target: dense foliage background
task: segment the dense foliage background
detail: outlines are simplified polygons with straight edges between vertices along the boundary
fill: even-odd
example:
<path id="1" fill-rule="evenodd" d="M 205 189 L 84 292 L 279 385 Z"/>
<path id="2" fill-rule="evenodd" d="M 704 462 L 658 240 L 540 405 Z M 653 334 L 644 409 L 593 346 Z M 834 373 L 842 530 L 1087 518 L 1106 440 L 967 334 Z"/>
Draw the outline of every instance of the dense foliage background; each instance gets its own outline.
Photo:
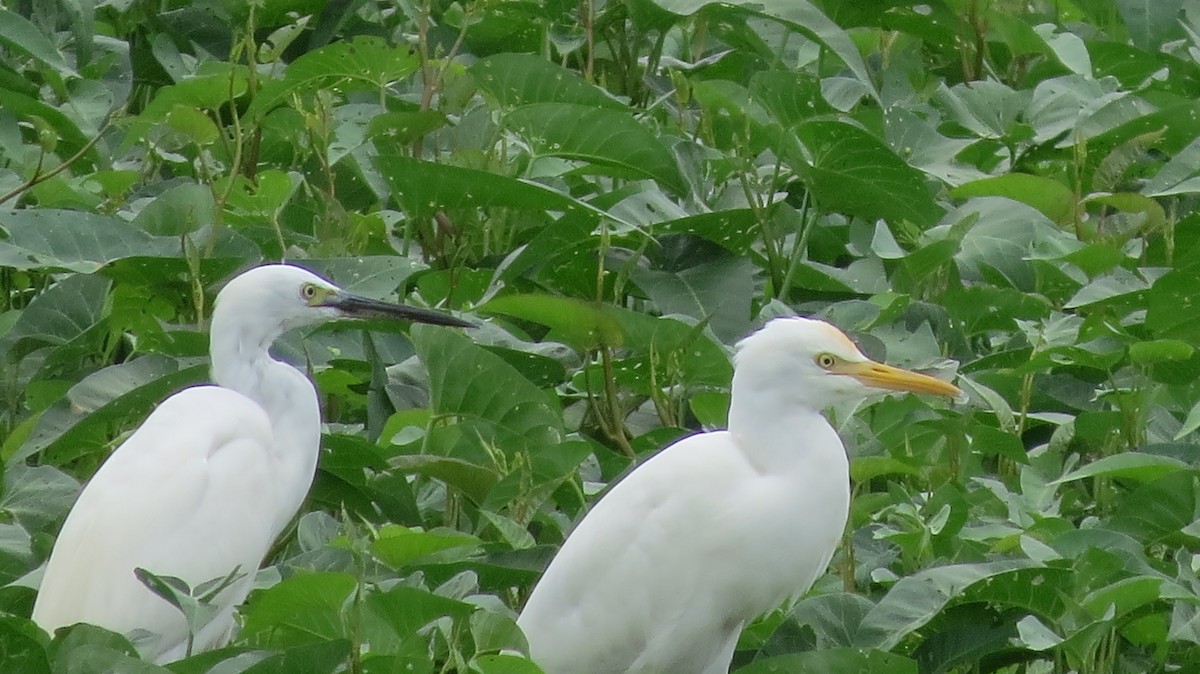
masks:
<path id="1" fill-rule="evenodd" d="M 278 353 L 310 371 L 322 394 L 327 425 L 320 471 L 305 513 L 272 553 L 233 646 L 170 666 L 173 672 L 536 672 L 532 664 L 499 651 L 521 643 L 512 618 L 538 573 L 596 493 L 639 458 L 681 435 L 725 423 L 732 344 L 767 317 L 794 312 L 823 316 L 848 330 L 869 354 L 898 365 L 956 375 L 971 400 L 953 404 L 902 395 L 834 414 L 851 453 L 855 500 L 844 544 L 827 576 L 799 603 L 763 618 L 742 637 L 737 672 L 1156 672 L 1200 669 L 1200 387 L 1200 215 L 1200 7 L 1182 0 L 762 0 L 721 4 L 697 0 L 199 0 L 16 0 L 0 11 L 0 535 L 0 668 L 7 672 L 165 672 L 133 659 L 124 639 L 84 625 L 51 640 L 28 621 L 39 567 L 80 484 L 164 395 L 207 378 L 205 332 L 215 291 L 235 272 L 262 260 L 294 260 L 362 294 L 452 308 L 482 319 L 478 331 L 340 325 L 286 338 Z"/>

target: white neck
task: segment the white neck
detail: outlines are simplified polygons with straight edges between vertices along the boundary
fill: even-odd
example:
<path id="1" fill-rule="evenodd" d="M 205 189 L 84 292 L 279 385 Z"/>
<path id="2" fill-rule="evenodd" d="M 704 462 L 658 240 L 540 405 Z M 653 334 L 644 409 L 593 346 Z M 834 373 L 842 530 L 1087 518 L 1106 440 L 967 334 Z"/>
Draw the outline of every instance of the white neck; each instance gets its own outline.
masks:
<path id="1" fill-rule="evenodd" d="M 761 473 L 779 473 L 797 470 L 816 470 L 837 480 L 838 473 L 848 476 L 848 459 L 839 436 L 821 413 L 787 394 L 789 387 L 752 385 L 764 381 L 761 377 L 749 376 L 745 369 L 741 378 L 736 370 L 732 386 L 728 429 L 740 449 Z"/>
<path id="2" fill-rule="evenodd" d="M 277 512 L 282 513 L 275 525 L 276 536 L 285 527 L 304 501 L 314 476 L 320 445 L 320 415 L 317 395 L 314 387 L 307 377 L 295 368 L 271 358 L 268 349 L 280 333 L 276 331 L 258 331 L 237 320 L 236 308 L 232 307 L 224 312 L 219 304 L 211 326 L 212 375 L 216 384 L 240 393 L 259 405 L 266 413 L 272 426 L 274 446 L 269 449 L 276 464 L 276 486 L 281 502 Z"/>

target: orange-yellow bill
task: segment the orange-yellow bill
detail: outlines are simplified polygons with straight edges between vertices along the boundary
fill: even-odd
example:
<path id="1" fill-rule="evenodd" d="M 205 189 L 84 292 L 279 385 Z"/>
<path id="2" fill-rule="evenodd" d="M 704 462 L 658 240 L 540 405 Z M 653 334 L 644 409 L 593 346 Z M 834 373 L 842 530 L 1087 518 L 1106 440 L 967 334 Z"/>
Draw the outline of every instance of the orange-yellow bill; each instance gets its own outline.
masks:
<path id="1" fill-rule="evenodd" d="M 960 390 L 948 382 L 926 375 L 870 361 L 840 363 L 831 372 L 852 376 L 865 385 L 882 389 L 925 393 L 956 397 L 962 394 Z"/>

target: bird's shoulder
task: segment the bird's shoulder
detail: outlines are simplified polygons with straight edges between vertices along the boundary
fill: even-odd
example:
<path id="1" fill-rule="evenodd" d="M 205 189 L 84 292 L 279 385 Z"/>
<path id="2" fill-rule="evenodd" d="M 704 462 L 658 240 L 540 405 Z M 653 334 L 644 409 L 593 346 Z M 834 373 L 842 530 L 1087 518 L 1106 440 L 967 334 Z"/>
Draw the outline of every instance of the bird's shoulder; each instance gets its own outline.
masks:
<path id="1" fill-rule="evenodd" d="M 200 385 L 184 389 L 165 399 L 152 413 L 146 421 L 146 425 L 159 418 L 169 417 L 173 420 L 180 418 L 189 418 L 204 422 L 209 427 L 215 424 L 234 426 L 252 425 L 270 427 L 270 422 L 266 413 L 260 405 L 245 395 L 231 389 L 213 385 Z"/>
<path id="2" fill-rule="evenodd" d="M 221 528 L 241 516 L 244 523 L 238 530 L 260 536 L 257 520 L 243 515 L 268 506 L 275 495 L 271 487 L 273 438 L 265 412 L 246 397 L 229 390 L 206 386 L 186 389 L 165 400 L 130 437 L 116 449 L 85 484 L 60 533 L 59 548 L 65 541 L 86 550 L 102 541 L 120 541 L 113 558 L 134 558 L 186 543 L 188 537 L 209 542 L 229 533 Z M 163 542 L 177 536 L 184 536 L 173 544 Z M 203 581 L 225 571 L 217 571 Z"/>
<path id="3" fill-rule="evenodd" d="M 694 434 L 683 438 L 669 445 L 634 468 L 610 491 L 644 491 L 659 488 L 669 491 L 678 491 L 682 482 L 706 483 L 713 481 L 724 481 L 741 475 L 750 469 L 745 456 L 737 447 L 730 433 L 722 430 Z"/>
<path id="4" fill-rule="evenodd" d="M 221 442 L 232 433 L 237 439 L 268 440 L 271 434 L 271 422 L 266 412 L 257 402 L 238 392 L 218 386 L 204 385 L 184 389 L 166 399 L 154 410 L 135 434 L 156 431 L 161 429 L 176 429 L 177 439 L 185 441 L 206 438 L 211 442 Z M 190 435 L 185 432 L 193 428 L 204 430 Z"/>
<path id="5" fill-rule="evenodd" d="M 197 386 L 182 390 L 163 401 L 147 418 L 113 453 L 101 468 L 98 474 L 136 470 L 149 466 L 178 466 L 192 460 L 205 460 L 233 445 L 249 444 L 264 448 L 271 447 L 273 435 L 269 418 L 261 406 L 242 394 L 216 386 Z"/>
<path id="6" fill-rule="evenodd" d="M 653 539 L 660 534 L 655 528 L 643 526 L 651 522 L 668 526 L 675 520 L 691 518 L 721 507 L 717 495 L 727 493 L 732 485 L 740 483 L 754 473 L 726 431 L 717 431 L 692 435 L 679 440 L 637 466 L 600 498 L 577 527 L 575 537 L 593 541 L 592 545 L 607 545 L 623 548 L 630 544 L 631 539 Z M 566 547 L 576 545 L 569 538 Z"/>

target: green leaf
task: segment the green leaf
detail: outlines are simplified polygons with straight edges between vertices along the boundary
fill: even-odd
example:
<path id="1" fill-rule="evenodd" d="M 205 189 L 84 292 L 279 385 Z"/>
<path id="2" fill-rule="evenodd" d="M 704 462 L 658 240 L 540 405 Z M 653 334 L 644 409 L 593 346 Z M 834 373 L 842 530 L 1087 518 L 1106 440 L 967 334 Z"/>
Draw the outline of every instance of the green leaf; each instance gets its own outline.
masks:
<path id="1" fill-rule="evenodd" d="M 336 639 L 291 647 L 263 659 L 241 671 L 241 674 L 336 674 L 344 669 L 345 664 L 350 656 L 352 645 L 351 641 L 346 639 Z"/>
<path id="2" fill-rule="evenodd" d="M 38 557 L 34 554 L 32 538 L 26 529 L 15 523 L 0 523 L 0 583 L 8 584 L 17 581 L 21 581 L 30 567 L 36 564 Z M 0 642 L 3 641 L 2 630 L 0 630 Z"/>
<path id="3" fill-rule="evenodd" d="M 392 458 L 389 464 L 406 473 L 422 475 L 440 480 L 462 492 L 475 503 L 482 502 L 501 476 L 496 471 L 469 461 L 455 458 L 426 455 L 401 455 Z"/>
<path id="4" fill-rule="evenodd" d="M 1011 642 L 1016 632 L 1010 621 L 992 621 L 991 616 L 981 611 L 970 611 L 968 607 L 950 614 L 948 623 L 922 641 L 913 654 L 924 672 L 931 674 L 945 674 L 997 657 L 1003 657 L 1004 653 L 1011 650 Z"/>
<path id="5" fill-rule="evenodd" d="M 260 118 L 271 110 L 297 96 L 303 97 L 319 89 L 334 89 L 348 85 L 369 88 L 382 92 L 387 85 L 403 79 L 416 72 L 421 62 L 415 51 L 406 47 L 391 47 L 378 37 L 361 35 L 350 40 L 338 42 L 306 53 L 289 64 L 282 79 L 267 81 L 247 110 L 247 116 L 252 119 Z"/>
<path id="6" fill-rule="evenodd" d="M 518 53 L 501 53 L 482 58 L 470 67 L 470 71 L 480 89 L 495 98 L 502 107 L 512 108 L 537 103 L 557 102 L 617 110 L 627 110 L 626 106 L 600 88 L 586 82 L 574 72 L 553 63 L 538 55 Z"/>
<path id="7" fill-rule="evenodd" d="M 381 561 L 398 570 L 429 556 L 453 550 L 456 558 L 468 556 L 478 551 L 481 541 L 474 536 L 449 529 L 436 529 L 428 532 L 396 525 L 389 525 L 381 528 L 372 544 L 372 551 Z M 442 553 L 439 558 L 446 557 Z"/>
<path id="8" fill-rule="evenodd" d="M 200 111 L 217 111 L 244 95 L 248 89 L 248 73 L 245 67 L 213 60 L 205 62 L 197 68 L 195 74 L 174 84 L 160 88 L 138 116 L 132 119 L 128 132 L 123 142 L 123 150 L 138 142 L 155 138 L 150 132 L 159 124 L 167 121 L 169 116 L 179 108 L 190 108 Z"/>
<path id="9" fill-rule="evenodd" d="M 755 72 L 750 82 L 750 93 L 785 127 L 790 127 L 813 117 L 834 112 L 822 96 L 820 79 L 798 72 L 781 70 Z"/>
<path id="10" fill-rule="evenodd" d="M 1147 147 L 1154 147 L 1163 152 L 1176 154 L 1195 141 L 1200 127 L 1200 102 L 1189 100 L 1178 104 L 1166 106 L 1152 112 L 1139 114 L 1126 121 L 1087 138 L 1086 161 L 1082 178 L 1085 189 L 1091 189 L 1096 173 L 1105 161 L 1112 162 L 1118 158 L 1122 145 L 1131 144 L 1135 150 L 1143 151 Z"/>
<path id="11" fill-rule="evenodd" d="M 280 212 L 293 196 L 300 183 L 299 176 L 273 169 L 260 172 L 253 183 L 240 176 L 233 176 L 231 188 L 225 181 L 215 187 L 228 193 L 224 214 L 231 224 L 237 224 L 248 227 L 257 225 L 264 220 L 275 220 Z"/>
<path id="12" fill-rule="evenodd" d="M 1190 410 L 1180 429 L 1176 434 L 1173 439 L 1177 441 L 1199 429 L 1200 429 L 1200 400 Z"/>
<path id="13" fill-rule="evenodd" d="M 977 81 L 968 86 L 960 83 L 953 86 L 941 84 L 935 94 L 935 100 L 947 113 L 952 120 L 980 138 L 1003 138 L 1014 132 L 1019 116 L 1024 113 L 1032 93 L 1027 91 L 1016 91 L 1002 83 L 991 80 Z"/>
<path id="14" fill-rule="evenodd" d="M 1056 180 L 1027 174 L 1012 173 L 1005 175 L 981 179 L 966 183 L 949 191 L 952 197 L 960 199 L 983 196 L 999 196 L 1019 201 L 1040 210 L 1046 217 L 1059 224 L 1069 224 L 1075 220 L 1075 200 L 1073 191 Z"/>
<path id="15" fill-rule="evenodd" d="M 194 107 L 182 106 L 175 106 L 166 116 L 165 121 L 168 126 L 178 132 L 189 142 L 201 147 L 213 144 L 220 136 L 220 131 L 212 120 L 202 111 Z"/>
<path id="16" fill-rule="evenodd" d="M 64 76 L 79 77 L 79 74 L 66 63 L 57 47 L 41 33 L 35 25 L 24 17 L 8 9 L 0 7 L 0 42 L 28 54 Z"/>
<path id="17" fill-rule="evenodd" d="M 596 230 L 597 220 L 594 214 L 577 211 L 561 218 L 550 226 L 544 227 L 526 244 L 511 252 L 497 268 L 497 274 L 507 282 L 516 279 L 545 264 L 547 260 L 563 255 L 572 253 L 593 245 L 592 233 Z"/>
<path id="18" fill-rule="evenodd" d="M 29 674 L 51 674 L 51 668 L 40 628 L 27 619 L 14 616 L 0 616 L 0 658 L 11 671 Z"/>
<path id="19" fill-rule="evenodd" d="M 288 578 L 256 595 L 244 611 L 245 621 L 241 638 L 279 646 L 297 645 L 347 637 L 344 612 L 358 581 L 353 576 L 341 573 L 323 572 L 301 574 Z"/>
<path id="20" fill-rule="evenodd" d="M 1197 495 L 1195 489 L 1195 471 L 1168 465 L 1160 468 L 1162 473 L 1128 491 L 1120 492 L 1114 502 L 1109 523 L 1113 529 L 1127 533 L 1145 544 L 1155 544 L 1171 538 L 1194 521 L 1197 503 Z M 1157 575 L 1157 570 L 1144 569 L 1145 573 Z"/>
<path id="21" fill-rule="evenodd" d="M 1056 647 L 1064 640 L 1035 616 L 1026 616 L 1017 622 L 1018 635 L 1018 642 L 1024 647 L 1034 651 L 1044 651 Z"/>
<path id="22" fill-rule="evenodd" d="M 1170 158 L 1144 186 L 1140 192 L 1148 197 L 1157 197 L 1200 192 L 1200 139 L 1191 143 Z"/>
<path id="23" fill-rule="evenodd" d="M 1087 204 L 1101 204 L 1125 213 L 1142 215 L 1142 220 L 1138 225 L 1138 229 L 1145 232 L 1152 232 L 1163 226 L 1166 222 L 1166 213 L 1158 202 L 1146 196 L 1134 193 L 1123 192 L 1110 194 L 1102 193 L 1090 195 L 1082 201 Z"/>
<path id="24" fill-rule="evenodd" d="M 249 572 L 236 568 L 224 577 L 211 579 L 194 588 L 190 588 L 186 582 L 176 577 L 157 575 L 140 567 L 136 567 L 133 574 L 145 587 L 181 612 L 185 618 L 191 634 L 195 635 L 226 609 L 221 603 L 214 603 L 213 599 L 222 591 L 245 576 Z"/>
<path id="25" fill-rule="evenodd" d="M 981 453 L 988 456 L 1000 456 L 1019 464 L 1028 463 L 1026 450 L 1019 436 L 1015 434 L 1014 429 L 1009 431 L 1003 431 L 981 424 L 974 424 L 970 427 L 973 446 L 980 448 Z"/>
<path id="26" fill-rule="evenodd" d="M 77 152 L 82 152 L 82 158 L 93 167 L 100 167 L 103 163 L 100 154 L 95 145 L 89 145 L 92 139 L 90 135 L 96 131 L 82 128 L 70 117 L 65 114 L 58 108 L 16 91 L 0 88 L 0 97 L 3 97 L 5 110 L 18 117 L 32 122 L 35 126 L 46 127 L 53 130 L 53 139 L 59 146 L 55 148 L 61 156 L 68 157 Z M 85 169 L 86 165 L 81 163 L 76 169 Z"/>
<path id="27" fill-rule="evenodd" d="M 77 272 L 90 273 L 115 260 L 133 256 L 176 257 L 180 255 L 180 240 L 170 237 L 154 237 L 129 224 L 112 217 L 75 211 L 40 209 L 0 212 L 0 265 L 20 269 L 64 269 Z"/>
<path id="28" fill-rule="evenodd" d="M 519 656 L 503 654 L 487 655 L 478 656 L 469 663 L 470 671 L 480 674 L 542 674 L 542 670 L 529 660 Z"/>
<path id="29" fill-rule="evenodd" d="M 312 16 L 301 16 L 295 23 L 287 24 L 273 31 L 259 46 L 256 57 L 259 63 L 268 63 L 278 60 L 287 47 L 299 37 L 307 27 Z"/>
<path id="30" fill-rule="evenodd" d="M 911 166 L 952 186 L 961 184 L 985 177 L 985 173 L 957 158 L 973 145 L 972 139 L 948 137 L 941 132 L 938 124 L 918 113 L 898 106 L 885 110 L 886 137 L 890 147 Z"/>
<path id="31" fill-rule="evenodd" d="M 732 343 L 750 332 L 750 314 L 754 283 L 754 266 L 745 258 L 728 257 L 713 262 L 703 263 L 677 273 L 637 268 L 631 272 L 631 278 L 646 294 L 662 314 L 681 314 L 707 323 L 722 342 Z"/>
<path id="32" fill-rule="evenodd" d="M 1146 327 L 1153 331 L 1157 337 L 1182 339 L 1195 344 L 1200 343 L 1200 304 L 1197 300 L 1196 288 L 1200 286 L 1200 265 L 1193 265 L 1169 271 L 1154 282 L 1147 296 Z"/>
<path id="33" fill-rule="evenodd" d="M 1152 364 L 1167 361 L 1180 361 L 1189 359 L 1196 350 L 1193 346 L 1183 341 L 1167 339 L 1137 342 L 1130 345 L 1129 350 L 1131 360 L 1139 365 Z"/>
<path id="34" fill-rule="evenodd" d="M 77 498 L 80 488 L 79 483 L 54 466 L 29 466 L 19 462 L 12 462 L 4 470 L 3 491 L 0 495 L 0 510 L 32 532 L 41 530 L 64 517 Z"/>
<path id="35" fill-rule="evenodd" d="M 1060 63 L 1072 72 L 1090 79 L 1093 75 L 1090 56 L 1084 42 L 1078 35 L 1066 30 L 1058 31 L 1053 24 L 1043 23 L 1034 27 L 1034 31 L 1044 40 L 1050 51 Z"/>
<path id="36" fill-rule="evenodd" d="M 990 577 L 1028 566 L 1029 562 L 1011 560 L 974 564 L 960 564 L 931 568 L 901 578 L 863 619 L 855 636 L 855 644 L 863 648 L 877 648 L 888 651 L 901 642 L 907 635 L 927 624 L 952 600 L 973 584 Z"/>
<path id="37" fill-rule="evenodd" d="M 476 345 L 468 338 L 451 330 L 415 324 L 411 332 L 414 346 L 430 376 L 430 406 L 436 414 L 481 422 L 474 430 L 487 436 L 477 439 L 487 443 L 496 442 L 503 450 L 514 451 L 528 447 L 559 443 L 564 433 L 562 416 L 556 398 L 549 396 L 534 386 L 501 358 Z"/>
<path id="38" fill-rule="evenodd" d="M 1034 567 L 1017 569 L 991 576 L 983 581 L 973 584 L 962 597 L 962 602 L 985 602 L 999 608 L 1018 608 L 1052 619 L 1059 619 L 1074 605 L 1070 600 L 1075 587 L 1075 574 L 1071 569 L 1050 567 Z"/>
<path id="39" fill-rule="evenodd" d="M 743 11 L 779 21 L 815 40 L 838 56 L 851 71 L 859 82 L 873 90 L 872 80 L 857 48 L 847 33 L 807 0 L 760 0 L 753 2 L 746 0 L 738 0 L 730 3 Z M 718 0 L 651 0 L 655 5 L 668 12 L 682 16 L 689 16 L 709 6 L 718 4 Z"/>
<path id="40" fill-rule="evenodd" d="M 888 653 L 878 650 L 862 650 L 854 648 L 836 648 L 804 653 L 783 655 L 765 658 L 734 670 L 737 674 L 778 674 L 782 672 L 802 672 L 814 674 L 870 674 L 877 673 L 898 674 L 918 674 L 917 662 L 902 655 Z"/>
<path id="41" fill-rule="evenodd" d="M 881 456 L 855 456 L 851 463 L 851 480 L 856 483 L 866 482 L 885 475 L 905 475 L 916 476 L 920 474 L 919 470 L 910 464 L 891 457 Z"/>
<path id="42" fill-rule="evenodd" d="M 1125 578 L 1097 589 L 1082 599 L 1080 605 L 1094 617 L 1099 618 L 1112 614 L 1117 619 L 1123 618 L 1136 609 L 1155 602 L 1173 599 L 1193 599 L 1195 595 L 1181 587 L 1160 576 L 1137 576 L 1130 578 Z"/>
<path id="43" fill-rule="evenodd" d="M 625 338 L 619 322 L 604 307 L 570 298 L 538 295 L 503 295 L 490 300 L 478 309 L 484 312 L 501 314 L 535 322 L 551 328 L 550 339 L 562 341 L 581 351 L 604 346 L 620 346 Z"/>
<path id="44" fill-rule="evenodd" d="M 1177 34 L 1179 16 L 1185 4 L 1185 0 L 1156 0 L 1152 2 L 1145 0 L 1116 0 L 1116 7 L 1135 46 L 1148 51 L 1155 51 L 1173 34 Z"/>
<path id="45" fill-rule="evenodd" d="M 465 602 L 437 595 L 421 589 L 399 585 L 385 592 L 376 592 L 369 595 L 366 602 L 366 608 L 380 616 L 387 625 L 401 638 L 407 637 L 431 622 L 444 616 L 460 619 L 467 617 L 476 610 L 475 606 Z"/>
<path id="46" fill-rule="evenodd" d="M 484 510 L 479 514 L 500 534 L 501 540 L 514 549 L 527 549 L 536 546 L 536 541 L 524 526 L 509 518 L 491 511 Z"/>
<path id="47" fill-rule="evenodd" d="M 745 255 L 758 233 L 758 215 L 751 209 L 726 209 L 710 213 L 704 213 L 656 223 L 653 228 L 656 235 L 672 233 L 693 235 L 712 242 L 737 255 Z"/>
<path id="48" fill-rule="evenodd" d="M 124 674 L 170 674 L 170 670 L 142 661 L 129 641 L 120 635 L 91 625 L 80 623 L 58 631 L 50 648 L 54 674 L 110 674 L 117 672 Z"/>
<path id="49" fill-rule="evenodd" d="M 936 228 L 929 233 L 938 236 L 961 234 L 960 248 L 955 257 L 963 279 L 986 280 L 995 286 L 1007 284 L 1016 289 L 1030 292 L 1036 288 L 1036 272 L 1029 258 L 1057 259 L 1080 247 L 1080 242 L 1047 219 L 1042 213 L 1026 205 L 995 197 L 978 197 L 969 201 L 948 215 L 946 221 L 956 223 L 951 229 Z"/>
<path id="50" fill-rule="evenodd" d="M 311 258 L 303 261 L 302 266 L 336 283 L 345 290 L 371 298 L 393 301 L 397 300 L 397 289 L 402 289 L 411 277 L 427 267 L 418 260 L 392 255 L 376 255 L 321 259 Z"/>
<path id="51" fill-rule="evenodd" d="M 368 136 L 374 139 L 385 138 L 393 142 L 403 144 L 410 143 L 446 125 L 448 121 L 444 114 L 434 111 L 397 111 L 393 112 L 384 112 L 371 117 L 367 131 Z"/>
<path id="52" fill-rule="evenodd" d="M 1144 482 L 1151 481 L 1163 476 L 1189 469 L 1188 465 L 1181 461 L 1171 457 L 1145 454 L 1137 452 L 1126 452 L 1097 460 L 1083 467 L 1070 472 L 1055 480 L 1050 484 L 1060 484 L 1092 477 L 1111 477 L 1135 480 Z"/>
<path id="53" fill-rule="evenodd" d="M 1109 273 L 1096 278 L 1080 289 L 1062 306 L 1066 309 L 1074 309 L 1084 307 L 1094 307 L 1099 304 L 1113 302 L 1136 303 L 1149 285 L 1144 280 L 1121 267 L 1116 267 Z M 1145 354 L 1150 355 L 1150 349 Z"/>
<path id="54" fill-rule="evenodd" d="M 714 391 L 699 391 L 691 395 L 688 401 L 689 409 L 703 428 L 708 429 L 726 428 L 728 424 L 728 411 L 731 397 L 726 393 Z"/>
<path id="55" fill-rule="evenodd" d="M 465 208 L 493 208 L 500 207 L 524 210 L 563 211 L 570 213 L 585 213 L 600 217 L 612 217 L 595 207 L 535 182 L 517 179 L 488 172 L 417 160 L 409 157 L 383 156 L 377 158 L 376 163 L 393 191 L 393 197 L 412 213 L 431 214 L 438 209 Z"/>
<path id="56" fill-rule="evenodd" d="M 212 225 L 216 220 L 216 206 L 212 192 L 208 187 L 192 184 L 183 184 L 168 190 L 160 195 L 143 209 L 134 220 L 133 224 L 149 234 L 156 236 L 177 237 L 194 231 L 202 227 Z"/>
<path id="57" fill-rule="evenodd" d="M 854 634 L 863 618 L 875 605 L 872 601 L 860 595 L 847 592 L 832 592 L 827 594 L 810 595 L 797 603 L 792 609 L 790 618 L 798 624 L 812 630 L 815 636 L 817 649 L 824 650 L 852 646 Z"/>
<path id="58" fill-rule="evenodd" d="M 611 314 L 618 319 L 626 336 L 624 346 L 632 356 L 625 361 L 631 366 L 631 380 L 623 383 L 647 390 L 652 380 L 645 374 L 652 365 L 658 370 L 654 381 L 660 386 L 676 381 L 702 389 L 713 387 L 725 389 L 733 376 L 728 350 L 704 333 L 703 325 L 695 325 L 670 317 L 655 317 L 631 311 L 614 309 Z"/>
<path id="59" fill-rule="evenodd" d="M 798 124 L 794 130 L 807 152 L 805 157 L 788 157 L 792 167 L 803 176 L 817 201 L 823 208 L 841 211 L 869 219 L 882 218 L 898 223 L 906 220 L 923 228 L 933 224 L 940 214 L 940 209 L 934 202 L 925 184 L 924 176 L 897 156 L 882 142 L 864 130 L 850 123 L 829 119 L 817 119 Z"/>
<path id="60" fill-rule="evenodd" d="M 66 278 L 35 297 L 17 319 L 13 326 L 0 340 L 0 353 L 10 362 L 16 362 L 32 351 L 45 346 L 62 346 L 76 339 L 93 328 L 103 319 L 106 299 L 110 286 L 108 280 L 98 276 L 79 275 Z"/>
<path id="61" fill-rule="evenodd" d="M 622 169 L 633 175 L 651 178 L 677 193 L 685 192 L 686 187 L 673 155 L 657 136 L 626 112 L 566 103 L 536 103 L 516 108 L 504 116 L 505 125 L 523 137 L 536 154 L 569 158 Z"/>

